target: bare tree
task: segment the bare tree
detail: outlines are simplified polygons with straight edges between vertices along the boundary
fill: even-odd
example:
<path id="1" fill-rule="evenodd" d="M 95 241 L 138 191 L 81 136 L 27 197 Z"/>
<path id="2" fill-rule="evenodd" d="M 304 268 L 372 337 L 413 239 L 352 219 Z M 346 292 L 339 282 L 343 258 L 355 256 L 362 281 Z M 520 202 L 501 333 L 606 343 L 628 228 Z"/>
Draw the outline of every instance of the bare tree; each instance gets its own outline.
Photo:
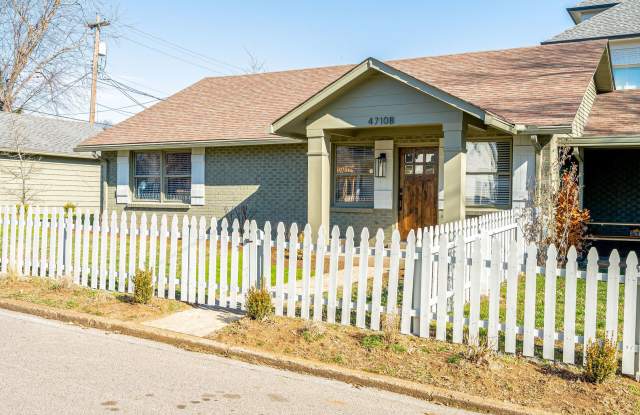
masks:
<path id="1" fill-rule="evenodd" d="M 265 60 L 259 60 L 251 51 L 244 47 L 245 52 L 248 57 L 248 61 L 246 70 L 245 70 L 247 74 L 255 74 L 265 72 Z"/>
<path id="2" fill-rule="evenodd" d="M 548 166 L 544 166 L 546 176 L 539 178 L 538 183 L 530 192 L 529 202 L 523 211 L 521 217 L 521 223 L 527 243 L 535 243 L 538 247 L 539 259 L 545 258 L 548 247 L 553 243 L 558 250 L 558 260 L 561 264 L 565 263 L 567 254 L 571 246 L 575 246 L 579 255 L 585 247 L 586 231 L 586 223 L 589 219 L 589 211 L 580 208 L 579 196 L 578 167 L 572 156 L 572 151 L 569 147 L 561 146 L 557 152 L 557 157 L 552 157 L 549 161 Z"/>
<path id="3" fill-rule="evenodd" d="M 4 175 L 9 176 L 8 192 L 14 196 L 20 205 L 27 205 L 32 204 L 35 200 L 39 190 L 33 184 L 34 175 L 39 172 L 38 162 L 40 158 L 28 152 L 27 143 L 27 136 L 19 121 L 20 115 L 11 115 L 8 125 L 8 131 L 11 147 L 2 153 L 3 157 L 10 160 L 10 163 L 0 169 Z"/>
<path id="4" fill-rule="evenodd" d="M 90 75 L 90 57 L 91 43 L 88 38 L 91 34 L 87 24 L 99 6 L 96 0 L 0 0 L 0 110 L 8 112 L 14 112 L 26 109 L 38 109 L 42 107 L 53 110 L 69 107 L 72 100 L 78 98 L 82 90 L 83 83 Z"/>

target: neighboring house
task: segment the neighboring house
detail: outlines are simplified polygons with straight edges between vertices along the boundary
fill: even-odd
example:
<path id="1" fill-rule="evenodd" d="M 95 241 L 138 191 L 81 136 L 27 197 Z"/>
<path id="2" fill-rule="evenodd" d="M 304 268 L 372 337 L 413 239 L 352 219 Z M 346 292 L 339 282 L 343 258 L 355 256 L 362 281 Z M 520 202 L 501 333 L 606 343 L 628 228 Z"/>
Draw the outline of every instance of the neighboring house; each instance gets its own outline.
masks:
<path id="1" fill-rule="evenodd" d="M 640 158 L 640 89 L 640 0 L 591 0 L 582 2 L 567 10 L 577 25 L 543 43 L 548 44 L 573 44 L 577 49 L 594 39 L 609 39 L 612 68 L 616 91 L 596 95 L 583 135 L 564 141 L 574 147 L 579 158 L 583 188 L 583 206 L 591 211 L 592 223 L 590 231 L 600 246 L 608 248 L 633 239 L 640 234 L 640 170 L 637 165 Z"/>
<path id="2" fill-rule="evenodd" d="M 537 182 L 549 174 L 545 172 L 558 139 L 582 136 L 596 96 L 614 90 L 607 40 L 594 40 L 577 45 L 565 43 L 504 50 L 381 62 L 371 57 L 360 64 L 238 76 L 206 78 L 158 104 L 84 142 L 76 148 L 83 151 L 101 151 L 107 164 L 105 208 L 121 210 L 147 210 L 183 214 L 250 217 L 262 221 L 309 222 L 313 227 L 339 225 L 343 233 L 347 225 L 389 229 L 397 226 L 405 236 L 410 229 L 493 211 L 525 206 Z"/>
<path id="3" fill-rule="evenodd" d="M 24 200 L 28 204 L 43 207 L 62 207 L 65 203 L 70 202 L 81 208 L 99 208 L 101 195 L 100 162 L 96 155 L 90 152 L 82 153 L 74 152 L 74 147 L 80 142 L 97 134 L 101 129 L 91 127 L 85 123 L 62 120 L 29 115 L 0 112 L 0 199 L 2 203 L 17 204 Z"/>

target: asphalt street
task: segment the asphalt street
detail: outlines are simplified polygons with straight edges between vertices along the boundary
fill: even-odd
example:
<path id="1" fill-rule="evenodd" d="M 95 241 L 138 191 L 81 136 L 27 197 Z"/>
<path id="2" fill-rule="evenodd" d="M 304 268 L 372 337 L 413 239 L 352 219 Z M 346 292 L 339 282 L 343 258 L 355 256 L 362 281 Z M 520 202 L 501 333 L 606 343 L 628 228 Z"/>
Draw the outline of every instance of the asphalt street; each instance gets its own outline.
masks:
<path id="1" fill-rule="evenodd" d="M 0 310 L 0 414 L 103 414 L 112 413 L 135 414 L 391 414 L 423 414 L 448 415 L 469 413 L 391 393 L 367 388 L 357 388 L 344 383 L 182 350 L 168 345 L 42 319 L 36 317 Z"/>

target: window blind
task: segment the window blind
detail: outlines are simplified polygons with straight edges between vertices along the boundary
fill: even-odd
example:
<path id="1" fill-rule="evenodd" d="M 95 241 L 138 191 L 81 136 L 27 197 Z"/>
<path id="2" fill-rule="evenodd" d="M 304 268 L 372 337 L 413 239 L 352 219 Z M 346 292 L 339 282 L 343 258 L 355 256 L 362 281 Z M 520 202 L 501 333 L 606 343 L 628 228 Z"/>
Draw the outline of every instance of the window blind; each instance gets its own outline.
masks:
<path id="1" fill-rule="evenodd" d="M 337 146 L 335 154 L 335 204 L 348 205 L 373 206 L 373 196 L 374 180 L 373 176 L 374 162 L 374 151 L 373 147 L 356 146 Z"/>
<path id="2" fill-rule="evenodd" d="M 507 141 L 495 141 L 493 142 L 467 142 L 467 168 L 465 197 L 467 206 L 474 206 L 478 207 L 489 206 L 506 207 L 510 206 L 511 186 L 511 143 Z"/>

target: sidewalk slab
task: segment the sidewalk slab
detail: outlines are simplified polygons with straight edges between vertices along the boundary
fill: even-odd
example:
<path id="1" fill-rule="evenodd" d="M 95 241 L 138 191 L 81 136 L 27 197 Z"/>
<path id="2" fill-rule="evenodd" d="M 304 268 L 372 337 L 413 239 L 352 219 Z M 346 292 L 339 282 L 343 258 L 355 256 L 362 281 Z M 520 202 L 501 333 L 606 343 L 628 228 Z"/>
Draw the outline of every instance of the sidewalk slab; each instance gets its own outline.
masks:
<path id="1" fill-rule="evenodd" d="M 242 318 L 241 314 L 230 311 L 217 308 L 198 306 L 194 306 L 194 308 L 176 313 L 170 315 L 159 319 L 147 321 L 142 323 L 143 325 L 195 336 L 202 337 L 222 328 L 231 323 Z"/>

